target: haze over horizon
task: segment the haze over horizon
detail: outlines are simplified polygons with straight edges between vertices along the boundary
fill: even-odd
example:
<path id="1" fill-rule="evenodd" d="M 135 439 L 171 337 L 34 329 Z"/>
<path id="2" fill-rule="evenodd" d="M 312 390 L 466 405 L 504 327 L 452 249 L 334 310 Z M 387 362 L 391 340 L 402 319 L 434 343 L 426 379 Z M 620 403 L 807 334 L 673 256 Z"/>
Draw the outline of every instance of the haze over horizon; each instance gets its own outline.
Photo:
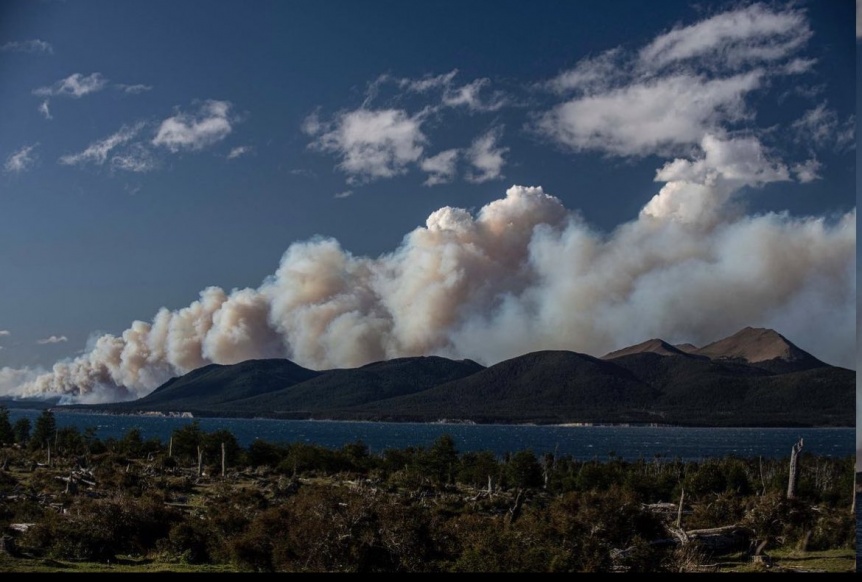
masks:
<path id="1" fill-rule="evenodd" d="M 309 368 L 351 367 L 400 356 L 437 355 L 492 363 L 540 349 L 565 349 L 597 356 L 653 338 L 702 346 L 750 326 L 775 330 L 825 363 L 856 369 L 856 315 L 855 88 L 850 82 L 860 44 L 850 38 L 853 3 L 610 2 L 601 7 L 542 2 L 400 4 L 395 2 L 196 2 L 8 2 L 0 31 L 0 63 L 3 67 L 0 193 L 0 396 L 62 396 L 69 401 L 102 402 L 143 397 L 166 380 L 209 363 L 230 364 L 253 358 L 283 357 Z"/>

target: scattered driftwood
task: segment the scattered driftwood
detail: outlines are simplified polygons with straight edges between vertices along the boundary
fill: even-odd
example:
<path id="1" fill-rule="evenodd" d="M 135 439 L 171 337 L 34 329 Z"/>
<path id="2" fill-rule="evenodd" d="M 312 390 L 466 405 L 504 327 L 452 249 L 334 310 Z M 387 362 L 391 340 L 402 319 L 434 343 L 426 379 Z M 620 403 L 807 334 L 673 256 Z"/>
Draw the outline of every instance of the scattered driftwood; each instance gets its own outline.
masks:
<path id="1" fill-rule="evenodd" d="M 737 525 L 731 525 L 714 528 L 685 530 L 674 525 L 668 525 L 668 530 L 672 537 L 656 539 L 649 542 L 650 547 L 690 547 L 695 548 L 706 557 L 713 557 L 745 550 L 751 547 L 751 540 L 753 533 L 750 529 Z M 623 549 L 612 549 L 610 554 L 613 564 L 613 572 L 625 572 L 629 568 L 623 563 L 636 551 L 636 546 L 631 546 Z M 719 570 L 719 564 L 692 564 L 690 572 L 715 572 Z M 674 504 L 660 504 L 650 504 L 665 513 L 678 511 L 678 507 Z M 771 563 L 765 554 L 761 554 L 761 560 L 764 564 Z"/>
<path id="2" fill-rule="evenodd" d="M 673 527 L 669 528 L 671 532 L 677 539 L 681 545 L 694 544 L 711 555 L 721 555 L 749 549 L 753 534 L 752 530 L 735 524 L 713 528 L 688 530 L 687 531 Z"/>
<path id="3" fill-rule="evenodd" d="M 655 514 L 670 519 L 677 519 L 681 513 L 683 515 L 687 515 L 693 512 L 689 509 L 682 509 L 677 504 L 668 502 L 656 502 L 658 503 L 645 504 L 647 503 L 641 504 L 642 508 Z"/>

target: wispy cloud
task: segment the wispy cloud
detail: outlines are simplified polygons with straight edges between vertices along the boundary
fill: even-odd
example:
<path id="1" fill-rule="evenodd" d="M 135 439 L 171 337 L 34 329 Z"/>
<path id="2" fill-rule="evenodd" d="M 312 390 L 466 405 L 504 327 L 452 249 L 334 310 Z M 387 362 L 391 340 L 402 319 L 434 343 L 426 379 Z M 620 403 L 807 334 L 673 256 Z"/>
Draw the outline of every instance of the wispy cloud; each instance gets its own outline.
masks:
<path id="1" fill-rule="evenodd" d="M 503 128 L 501 126 L 492 129 L 474 140 L 466 155 L 474 170 L 467 174 L 467 180 L 474 183 L 482 183 L 494 179 L 503 178 L 502 169 L 506 162 L 504 156 L 509 149 L 505 147 L 499 147 L 498 143 L 502 135 Z"/>
<path id="2" fill-rule="evenodd" d="M 439 153 L 434 156 L 422 160 L 420 166 L 423 171 L 429 174 L 423 185 L 430 186 L 452 182 L 456 172 L 456 166 L 460 151 L 457 149 L 450 149 Z"/>
<path id="3" fill-rule="evenodd" d="M 418 79 L 404 78 L 396 79 L 395 82 L 401 88 L 411 92 L 423 93 L 430 90 L 443 89 L 449 86 L 459 71 L 456 69 L 447 73 L 436 75 L 426 75 Z M 377 82 L 389 80 L 389 76 L 381 76 Z"/>
<path id="4" fill-rule="evenodd" d="M 558 93 L 565 93 L 574 91 L 589 92 L 594 92 L 607 89 L 614 80 L 620 78 L 624 73 L 623 53 L 619 47 L 604 52 L 596 56 L 584 58 L 572 68 L 563 72 L 556 77 L 540 86 Z"/>
<path id="5" fill-rule="evenodd" d="M 580 97 L 561 104 L 538 118 L 536 129 L 554 141 L 576 151 L 593 150 L 620 156 L 643 156 L 655 153 L 671 153 L 700 140 L 703 135 L 722 120 L 741 120 L 746 116 L 745 95 L 760 86 L 762 73 L 757 71 L 721 79 L 710 80 L 695 74 L 679 74 L 669 77 L 638 82 L 600 94 Z"/>
<path id="6" fill-rule="evenodd" d="M 46 99 L 39 105 L 38 109 L 45 119 L 49 120 L 53 119 L 49 107 L 49 101 L 50 100 Z"/>
<path id="7" fill-rule="evenodd" d="M 153 145 L 164 147 L 170 151 L 175 153 L 182 150 L 197 151 L 221 141 L 232 132 L 232 122 L 228 114 L 232 104 L 226 101 L 208 100 L 199 107 L 198 111 L 193 114 L 180 112 L 162 122 L 152 142 Z"/>
<path id="8" fill-rule="evenodd" d="M 37 339 L 37 344 L 41 345 L 58 343 L 67 342 L 68 340 L 66 336 L 59 336 L 51 335 L 50 337 L 38 340 Z"/>
<path id="9" fill-rule="evenodd" d="M 0 337 L 5 336 L 10 336 L 11 334 L 11 332 L 7 330 L 0 330 Z"/>
<path id="10" fill-rule="evenodd" d="M 142 84 L 135 84 L 131 85 L 127 84 L 116 84 L 115 87 L 125 93 L 130 94 L 138 94 L 152 90 L 153 86 Z"/>
<path id="11" fill-rule="evenodd" d="M 487 78 L 479 78 L 461 85 L 457 85 L 454 80 L 459 71 L 455 69 L 447 73 L 433 76 L 427 75 L 417 79 L 413 78 L 405 78 L 393 79 L 386 75 L 382 75 L 374 82 L 369 90 L 369 96 L 366 103 L 375 95 L 379 87 L 387 81 L 392 81 L 402 90 L 414 93 L 427 93 L 433 91 L 439 92 L 441 104 L 448 107 L 464 107 L 471 111 L 478 112 L 489 112 L 498 110 L 507 104 L 507 99 L 502 91 L 490 91 L 491 80 Z"/>
<path id="12" fill-rule="evenodd" d="M 60 163 L 66 165 L 77 165 L 91 163 L 98 165 L 104 164 L 112 150 L 133 140 L 139 133 L 144 126 L 143 121 L 133 126 L 124 126 L 117 132 L 101 140 L 94 142 L 83 151 L 75 154 L 64 155 L 59 160 Z"/>
<path id="13" fill-rule="evenodd" d="M 0 46 L 0 52 L 42 53 L 43 54 L 53 54 L 53 48 L 50 43 L 37 39 L 31 39 L 33 40 L 17 41 L 8 42 Z"/>
<path id="14" fill-rule="evenodd" d="M 159 167 L 158 162 L 152 152 L 141 143 L 134 143 L 124 151 L 116 155 L 111 158 L 111 167 L 128 172 L 141 173 L 152 171 Z"/>
<path id="15" fill-rule="evenodd" d="M 333 198 L 339 199 L 343 199 L 349 197 L 353 195 L 353 190 L 347 190 L 335 194 Z"/>
<path id="16" fill-rule="evenodd" d="M 640 65 L 647 69 L 659 68 L 697 59 L 701 65 L 723 66 L 736 68 L 757 63 L 766 63 L 781 60 L 804 44 L 812 34 L 801 11 L 791 10 L 771 10 L 762 4 L 754 4 L 746 7 L 722 13 L 692 25 L 678 27 L 658 37 L 641 50 L 639 54 Z"/>
<path id="17" fill-rule="evenodd" d="M 489 87 L 491 83 L 490 79 L 481 78 L 457 87 L 447 87 L 442 97 L 443 104 L 450 107 L 466 107 L 469 111 L 482 112 L 491 112 L 499 110 L 507 104 L 507 100 L 502 92 L 494 92 L 486 97 L 482 94 L 484 88 Z"/>
<path id="18" fill-rule="evenodd" d="M 227 159 L 230 160 L 245 156 L 251 154 L 254 149 L 250 146 L 244 145 L 242 146 L 235 147 L 227 154 Z"/>
<path id="19" fill-rule="evenodd" d="M 347 174 L 349 183 L 392 177 L 406 172 L 408 165 L 415 163 L 421 158 L 427 138 L 422 131 L 423 115 L 409 116 L 405 110 L 393 109 L 370 110 L 361 108 L 356 110 L 340 113 L 329 123 L 322 123 L 315 113 L 308 117 L 302 125 L 303 131 L 315 138 L 308 147 L 333 154 L 341 158 L 338 168 Z"/>
<path id="20" fill-rule="evenodd" d="M 25 146 L 9 155 L 4 164 L 4 172 L 11 173 L 17 174 L 22 173 L 30 169 L 35 163 L 37 158 L 33 152 L 39 143 Z"/>
<path id="21" fill-rule="evenodd" d="M 792 9 L 772 9 L 760 4 L 727 11 L 688 26 L 679 26 L 657 37 L 635 53 L 618 48 L 580 62 L 548 83 L 549 87 L 560 93 L 572 92 L 575 96 L 535 118 L 532 128 L 557 143 L 575 151 L 596 151 L 617 156 L 673 155 L 688 151 L 709 133 L 717 134 L 728 124 L 749 119 L 752 115 L 746 104 L 748 94 L 766 85 L 772 76 L 806 72 L 814 63 L 800 59 L 796 53 L 812 37 L 803 12 Z"/>
<path id="22" fill-rule="evenodd" d="M 45 97 L 54 96 L 66 96 L 77 98 L 103 90 L 107 85 L 107 80 L 99 73 L 95 73 L 85 76 L 79 73 L 76 73 L 58 81 L 52 85 L 35 89 L 32 94 Z"/>
<path id="23" fill-rule="evenodd" d="M 794 165 L 793 170 L 797 177 L 797 180 L 802 183 L 807 183 L 821 178 L 819 171 L 823 165 L 816 159 L 812 158 Z"/>
<path id="24" fill-rule="evenodd" d="M 799 119 L 792 124 L 791 128 L 795 131 L 797 140 L 818 147 L 824 147 L 831 146 L 837 149 L 841 149 L 854 141 L 855 137 L 855 118 L 852 117 L 843 123 L 839 122 L 837 114 L 824 102 L 809 110 Z"/>

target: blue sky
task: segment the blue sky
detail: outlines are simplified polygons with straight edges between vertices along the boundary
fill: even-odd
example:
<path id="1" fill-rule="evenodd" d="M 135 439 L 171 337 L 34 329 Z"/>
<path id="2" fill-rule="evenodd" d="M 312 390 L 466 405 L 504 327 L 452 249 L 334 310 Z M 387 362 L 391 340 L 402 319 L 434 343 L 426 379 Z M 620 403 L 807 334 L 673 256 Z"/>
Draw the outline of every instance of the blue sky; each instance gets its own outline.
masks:
<path id="1" fill-rule="evenodd" d="M 0 393 L 63 394 L 86 401 L 142 396 L 171 376 L 210 362 L 231 363 L 252 357 L 287 357 L 313 368 L 357 365 L 388 357 L 434 353 L 490 363 L 536 349 L 570 349 L 597 355 L 653 337 L 704 345 L 748 325 L 772 327 L 826 362 L 855 368 L 855 94 L 854 2 L 850 1 L 771 3 L 685 2 L 526 2 L 255 1 L 10 0 L 0 13 Z"/>

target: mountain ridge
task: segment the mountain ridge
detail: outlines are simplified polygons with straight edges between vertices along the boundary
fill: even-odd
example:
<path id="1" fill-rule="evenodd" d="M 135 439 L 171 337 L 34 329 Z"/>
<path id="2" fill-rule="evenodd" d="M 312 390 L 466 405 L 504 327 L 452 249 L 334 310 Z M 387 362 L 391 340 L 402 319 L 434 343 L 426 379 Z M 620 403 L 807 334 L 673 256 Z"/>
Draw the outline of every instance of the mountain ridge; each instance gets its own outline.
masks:
<path id="1" fill-rule="evenodd" d="M 454 360 L 439 356 L 406 357 L 369 363 L 355 368 L 311 370 L 285 359 L 251 360 L 231 365 L 209 365 L 168 381 L 136 401 L 96 405 L 71 405 L 66 407 L 124 413 L 147 412 L 190 412 L 197 416 L 254 417 L 348 420 L 434 422 L 444 419 L 484 423 L 600 423 L 673 424 L 701 426 L 855 426 L 855 372 L 823 363 L 773 330 L 746 327 L 737 333 L 699 348 L 682 343 L 686 351 L 657 337 L 598 357 L 568 350 L 545 350 L 523 354 L 486 367 L 472 360 Z"/>

